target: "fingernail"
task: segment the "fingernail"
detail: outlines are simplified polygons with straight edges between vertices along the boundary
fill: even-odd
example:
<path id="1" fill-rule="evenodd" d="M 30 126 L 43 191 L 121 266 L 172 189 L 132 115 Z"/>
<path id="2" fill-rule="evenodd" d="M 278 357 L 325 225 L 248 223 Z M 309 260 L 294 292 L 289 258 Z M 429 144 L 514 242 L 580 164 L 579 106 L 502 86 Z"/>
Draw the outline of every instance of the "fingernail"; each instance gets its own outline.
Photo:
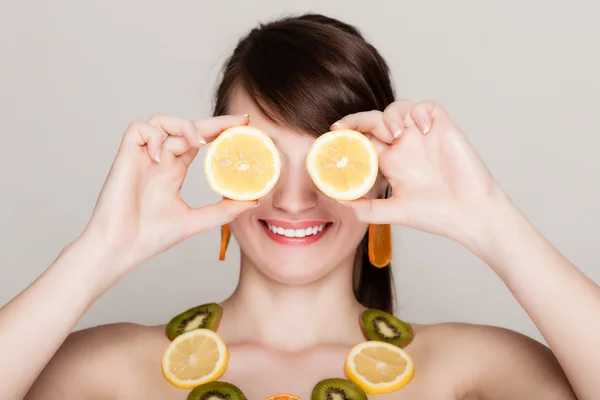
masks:
<path id="1" fill-rule="evenodd" d="M 393 135 L 394 138 L 398 138 L 402 133 L 402 129 L 398 126 L 396 125 L 392 125 L 392 129 Z"/>
<path id="2" fill-rule="evenodd" d="M 418 121 L 417 123 L 419 127 L 425 135 L 426 134 L 429 132 L 430 128 L 427 124 L 421 121 Z"/>
<path id="3" fill-rule="evenodd" d="M 205 139 L 201 136 L 200 135 L 199 142 L 202 145 L 206 145 L 207 143 Z"/>
<path id="4" fill-rule="evenodd" d="M 157 154 L 155 156 L 155 160 L 158 162 L 160 162 L 160 151 L 161 153 L 160 148 L 157 152 Z"/>
<path id="5" fill-rule="evenodd" d="M 249 122 L 251 119 L 250 114 L 244 114 L 244 117 L 248 118 Z"/>
<path id="6" fill-rule="evenodd" d="M 335 128 L 340 126 L 340 122 L 339 121 L 334 123 L 330 126 L 331 131 L 332 130 Z"/>

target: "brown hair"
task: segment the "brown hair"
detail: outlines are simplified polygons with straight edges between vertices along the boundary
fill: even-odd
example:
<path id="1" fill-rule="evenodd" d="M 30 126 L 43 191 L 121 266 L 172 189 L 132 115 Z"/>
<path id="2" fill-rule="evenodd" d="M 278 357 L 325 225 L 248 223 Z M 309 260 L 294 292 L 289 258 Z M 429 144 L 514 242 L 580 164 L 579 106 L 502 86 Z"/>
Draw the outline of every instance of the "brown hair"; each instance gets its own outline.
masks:
<path id="1" fill-rule="evenodd" d="M 222 79 L 216 91 L 213 116 L 227 114 L 228 99 L 238 86 L 245 90 L 264 114 L 274 122 L 305 132 L 311 132 L 316 136 L 329 131 L 331 124 L 346 115 L 362 111 L 382 110 L 395 99 L 387 64 L 377 51 L 363 37 L 355 27 L 322 15 L 306 14 L 300 16 L 283 18 L 258 26 L 241 38 L 230 57 L 225 62 Z M 367 250 L 367 234 L 357 251 L 354 291 L 359 302 L 366 307 L 392 312 L 394 295 L 391 264 L 384 268 L 375 268 L 369 261 Z"/>

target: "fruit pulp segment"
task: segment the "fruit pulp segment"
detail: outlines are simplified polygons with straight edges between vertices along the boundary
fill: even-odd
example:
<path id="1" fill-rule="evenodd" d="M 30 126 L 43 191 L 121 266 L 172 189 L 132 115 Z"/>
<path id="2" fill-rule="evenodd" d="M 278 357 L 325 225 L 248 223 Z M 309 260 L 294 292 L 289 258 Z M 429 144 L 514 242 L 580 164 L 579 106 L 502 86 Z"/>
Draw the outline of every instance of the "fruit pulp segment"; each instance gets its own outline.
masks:
<path id="1" fill-rule="evenodd" d="M 256 192 L 261 191 L 276 173 L 275 159 L 273 153 L 266 148 L 263 139 L 253 135 L 232 135 L 231 137 L 225 138 L 218 144 L 215 150 L 215 160 L 211 166 L 214 181 L 220 186 L 233 188 L 237 192 Z"/>
<path id="2" fill-rule="evenodd" d="M 344 192 L 362 186 L 371 173 L 371 169 L 370 154 L 363 144 L 359 139 L 351 137 L 342 136 L 336 138 L 335 141 L 331 141 L 321 148 L 317 157 L 315 167 L 322 180 L 333 187 L 337 191 Z"/>
<path id="3" fill-rule="evenodd" d="M 395 381 L 405 370 L 407 366 L 407 361 L 397 353 L 390 350 L 384 347 L 371 347 L 366 348 L 355 356 L 354 361 L 357 372 L 373 384 L 388 383 Z"/>
<path id="4" fill-rule="evenodd" d="M 372 263 L 377 267 L 383 267 L 390 263 L 392 253 L 391 228 L 390 224 L 371 224 L 369 227 L 369 255 Z"/>
<path id="5" fill-rule="evenodd" d="M 391 326 L 389 324 L 385 319 L 376 319 L 374 322 L 375 326 L 376 324 L 377 329 L 381 334 L 383 336 L 388 339 L 395 339 L 399 337 L 400 337 L 400 335 L 398 331 Z"/>
<path id="6" fill-rule="evenodd" d="M 219 358 L 219 353 L 217 345 L 213 339 L 209 337 L 191 337 L 190 339 L 182 342 L 178 348 L 174 349 L 169 361 L 172 365 L 171 369 L 178 378 L 184 380 L 189 379 L 191 380 L 200 378 L 209 374 L 214 370 Z"/>
<path id="7" fill-rule="evenodd" d="M 206 319 L 208 317 L 207 313 L 201 313 L 196 316 L 190 321 L 187 323 L 184 329 L 184 332 L 187 332 L 196 329 L 204 324 Z"/>

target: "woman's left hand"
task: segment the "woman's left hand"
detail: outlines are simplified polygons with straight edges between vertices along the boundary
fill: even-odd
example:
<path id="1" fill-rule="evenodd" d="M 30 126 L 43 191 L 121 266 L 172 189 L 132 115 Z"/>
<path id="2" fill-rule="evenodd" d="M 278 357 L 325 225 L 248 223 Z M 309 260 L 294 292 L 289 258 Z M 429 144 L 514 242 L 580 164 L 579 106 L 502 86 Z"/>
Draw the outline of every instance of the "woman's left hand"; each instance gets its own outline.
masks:
<path id="1" fill-rule="evenodd" d="M 399 100 L 389 105 L 383 112 L 377 111 L 364 112 L 348 115 L 333 125 L 332 129 L 350 128 L 373 136 L 379 151 L 379 169 L 392 188 L 391 199 L 372 199 L 364 198 L 347 203 L 361 222 L 401 225 L 444 236 L 464 244 L 471 241 L 485 228 L 482 223 L 494 210 L 495 201 L 504 197 L 499 186 L 465 136 L 440 105 L 432 101 L 428 101 L 415 104 L 405 100 Z"/>
<path id="2" fill-rule="evenodd" d="M 393 189 L 390 199 L 361 199 L 348 202 L 359 220 L 370 223 L 403 225 L 450 238 L 471 250 L 493 269 L 528 314 L 551 349 L 554 357 L 543 347 L 516 335 L 508 335 L 506 330 L 489 335 L 490 344 L 497 342 L 504 350 L 510 348 L 521 356 L 527 366 L 518 372 L 527 374 L 526 369 L 542 373 L 555 384 L 554 388 L 524 385 L 536 397 L 544 397 L 546 391 L 566 399 L 596 399 L 600 390 L 600 383 L 595 372 L 600 370 L 600 358 L 589 354 L 597 355 L 600 344 L 597 332 L 600 327 L 600 287 L 567 260 L 533 225 L 501 189 L 462 132 L 439 104 L 429 101 L 414 105 L 407 101 L 397 101 L 382 112 L 372 111 L 347 116 L 331 129 L 350 128 L 371 135 L 379 151 L 380 170 Z M 496 372 L 478 381 L 473 393 L 491 393 L 503 385 Z M 402 133 L 393 137 L 401 127 Z"/>

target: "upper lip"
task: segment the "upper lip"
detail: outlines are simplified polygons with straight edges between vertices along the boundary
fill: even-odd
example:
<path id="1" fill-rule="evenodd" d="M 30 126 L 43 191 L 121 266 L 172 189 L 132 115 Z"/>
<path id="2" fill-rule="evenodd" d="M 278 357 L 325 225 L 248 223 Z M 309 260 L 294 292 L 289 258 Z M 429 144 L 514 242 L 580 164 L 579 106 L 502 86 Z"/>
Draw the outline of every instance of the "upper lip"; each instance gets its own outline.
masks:
<path id="1" fill-rule="evenodd" d="M 270 219 L 261 219 L 269 224 L 286 229 L 303 229 L 323 225 L 328 223 L 331 221 L 321 220 L 310 220 L 294 221 L 290 221 Z"/>

